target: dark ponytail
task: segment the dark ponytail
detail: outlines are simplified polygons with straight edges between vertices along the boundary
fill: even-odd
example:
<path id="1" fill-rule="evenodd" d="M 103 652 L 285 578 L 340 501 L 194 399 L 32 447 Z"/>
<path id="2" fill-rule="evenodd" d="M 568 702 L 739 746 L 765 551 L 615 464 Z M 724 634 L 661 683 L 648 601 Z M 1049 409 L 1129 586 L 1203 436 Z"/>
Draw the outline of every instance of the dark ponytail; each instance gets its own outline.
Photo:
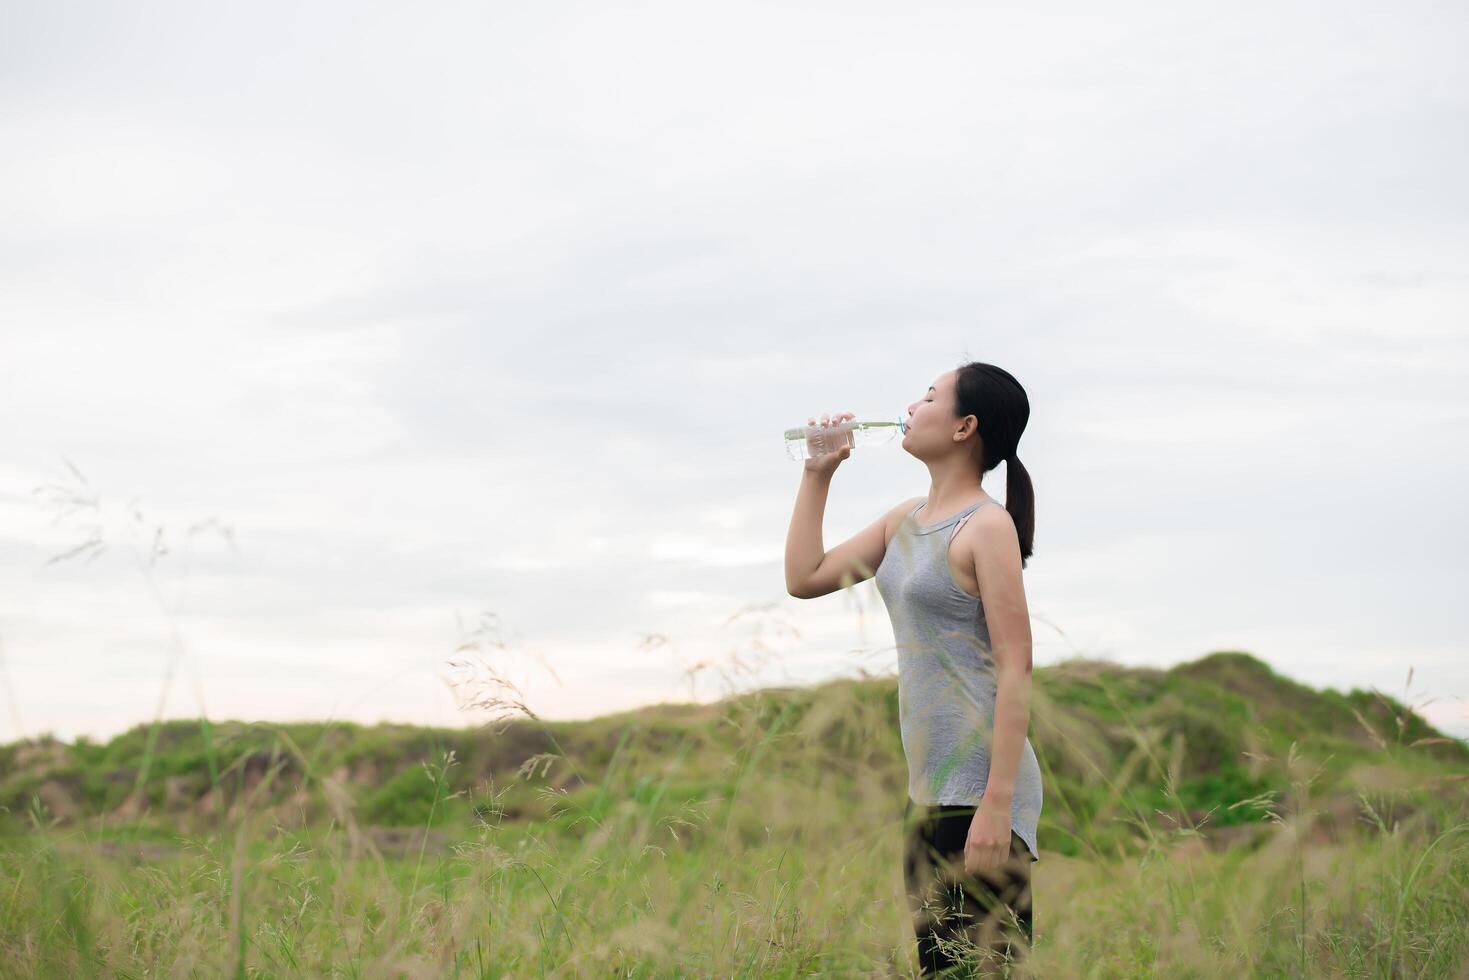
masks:
<path id="1" fill-rule="evenodd" d="M 1016 526 L 1023 569 L 1033 553 L 1034 521 L 1034 492 L 1030 475 L 1018 458 L 1017 444 L 1028 422 L 1029 404 L 1025 390 L 1012 375 L 997 366 L 980 362 L 970 362 L 960 366 L 957 371 L 955 392 L 958 417 L 976 415 L 983 457 L 979 462 L 982 475 L 1004 461 L 1007 465 L 1006 508 Z"/>
<path id="2" fill-rule="evenodd" d="M 1006 506 L 1015 524 L 1019 540 L 1023 569 L 1033 551 L 1034 523 L 1034 492 L 1030 475 L 1017 456 L 1012 455 L 1006 462 L 1007 468 Z"/>

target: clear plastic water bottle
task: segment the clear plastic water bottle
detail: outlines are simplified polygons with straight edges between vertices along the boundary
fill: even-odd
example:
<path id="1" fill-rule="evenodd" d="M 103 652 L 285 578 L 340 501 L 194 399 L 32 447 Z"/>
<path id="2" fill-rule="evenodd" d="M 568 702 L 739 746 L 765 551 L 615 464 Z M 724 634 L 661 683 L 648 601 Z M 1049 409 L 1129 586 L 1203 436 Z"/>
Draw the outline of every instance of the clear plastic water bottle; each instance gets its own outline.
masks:
<path id="1" fill-rule="evenodd" d="M 895 435 L 906 432 L 906 416 L 901 414 L 895 418 L 857 418 L 823 426 L 819 424 L 798 427 L 785 430 L 785 443 L 788 455 L 791 459 L 799 461 L 841 451 L 844 446 L 861 447 L 883 444 L 891 441 Z"/>

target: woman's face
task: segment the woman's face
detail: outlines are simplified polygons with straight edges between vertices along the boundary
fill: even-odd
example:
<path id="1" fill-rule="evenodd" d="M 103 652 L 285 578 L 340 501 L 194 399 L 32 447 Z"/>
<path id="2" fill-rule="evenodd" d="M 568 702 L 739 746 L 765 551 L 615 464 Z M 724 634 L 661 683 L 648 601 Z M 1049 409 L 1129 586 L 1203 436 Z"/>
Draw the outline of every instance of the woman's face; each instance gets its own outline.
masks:
<path id="1" fill-rule="evenodd" d="M 948 372 L 935 379 L 926 392 L 908 406 L 908 417 L 902 444 L 912 452 L 914 446 L 929 443 L 934 446 L 936 452 L 946 452 L 954 447 L 953 437 L 960 427 L 961 420 L 956 417 L 954 385 L 956 380 L 956 372 Z"/>
<path id="2" fill-rule="evenodd" d="M 934 380 L 926 392 L 908 406 L 908 420 L 905 433 L 905 442 L 914 431 L 920 432 L 930 429 L 943 422 L 952 421 L 953 414 L 951 405 L 952 393 L 951 387 L 953 380 L 951 372 Z"/>

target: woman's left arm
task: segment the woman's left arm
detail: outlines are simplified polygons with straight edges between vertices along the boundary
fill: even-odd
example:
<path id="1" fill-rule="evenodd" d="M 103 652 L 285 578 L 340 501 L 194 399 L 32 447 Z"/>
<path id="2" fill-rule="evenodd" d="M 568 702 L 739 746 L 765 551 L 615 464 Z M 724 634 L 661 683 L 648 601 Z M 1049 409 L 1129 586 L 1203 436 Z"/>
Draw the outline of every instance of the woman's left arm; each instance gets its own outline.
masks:
<path id="1" fill-rule="evenodd" d="M 988 778 L 979 813 L 970 834 L 974 852 L 972 866 L 997 867 L 1008 857 L 1010 841 L 1010 811 L 1028 727 L 1032 658 L 1032 641 L 1028 608 L 1023 587 L 1020 550 L 1016 530 L 1010 516 L 995 514 L 977 526 L 974 547 L 975 565 L 996 673 L 997 689 Z"/>

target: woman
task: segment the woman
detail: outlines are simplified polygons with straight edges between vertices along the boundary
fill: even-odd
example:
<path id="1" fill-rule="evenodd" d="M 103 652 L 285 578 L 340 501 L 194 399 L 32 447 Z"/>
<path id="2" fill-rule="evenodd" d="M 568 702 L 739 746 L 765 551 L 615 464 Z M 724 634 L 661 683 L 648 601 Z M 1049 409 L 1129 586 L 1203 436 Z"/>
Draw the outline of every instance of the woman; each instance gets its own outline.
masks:
<path id="1" fill-rule="evenodd" d="M 904 501 L 829 553 L 822 545 L 822 519 L 831 476 L 851 449 L 807 460 L 788 536 L 785 566 L 788 592 L 798 598 L 814 598 L 873 577 L 893 624 L 898 656 L 900 733 L 910 778 L 904 825 L 905 878 L 923 975 L 933 975 L 962 961 L 996 967 L 1005 959 L 1018 959 L 1032 942 L 1030 864 L 1039 859 L 1035 833 L 1042 801 L 1039 763 L 1027 736 L 1032 649 L 1022 572 L 1032 552 L 1034 503 L 1031 481 L 1015 452 L 1029 415 L 1028 396 L 1008 371 L 973 361 L 939 377 L 909 409 L 901 445 L 929 468 L 930 493 Z M 1004 460 L 1008 466 L 1004 506 L 982 490 L 982 476 Z M 820 418 L 823 426 L 853 418 L 850 412 Z"/>

